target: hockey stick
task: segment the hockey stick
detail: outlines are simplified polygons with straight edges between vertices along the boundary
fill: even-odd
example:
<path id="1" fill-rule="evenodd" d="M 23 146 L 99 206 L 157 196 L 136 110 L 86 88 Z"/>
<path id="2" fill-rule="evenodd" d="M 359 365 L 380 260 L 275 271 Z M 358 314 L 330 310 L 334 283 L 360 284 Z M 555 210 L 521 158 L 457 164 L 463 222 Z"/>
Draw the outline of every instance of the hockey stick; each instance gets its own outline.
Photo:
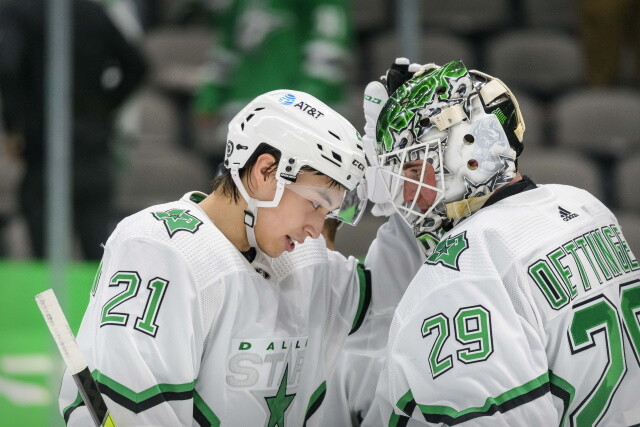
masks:
<path id="1" fill-rule="evenodd" d="M 116 427 L 109 413 L 98 387 L 89 370 L 85 357 L 77 343 L 52 288 L 34 296 L 36 301 L 59 350 L 78 388 L 79 392 L 97 427 Z"/>

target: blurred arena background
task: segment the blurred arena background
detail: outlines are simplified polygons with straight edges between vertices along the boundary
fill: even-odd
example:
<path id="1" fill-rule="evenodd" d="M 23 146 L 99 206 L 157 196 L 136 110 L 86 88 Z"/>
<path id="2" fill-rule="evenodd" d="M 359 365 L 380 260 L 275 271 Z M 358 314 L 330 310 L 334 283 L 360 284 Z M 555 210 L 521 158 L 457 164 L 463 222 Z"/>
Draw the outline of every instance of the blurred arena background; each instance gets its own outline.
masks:
<path id="1" fill-rule="evenodd" d="M 442 63 L 459 58 L 469 67 L 483 70 L 502 79 L 517 95 L 526 122 L 525 149 L 519 168 L 539 183 L 565 183 L 586 189 L 604 201 L 617 214 L 624 233 L 636 255 L 640 250 L 640 165 L 640 36 L 634 35 L 619 51 L 611 47 L 623 25 L 615 20 L 638 19 L 640 13 L 610 12 L 611 19 L 604 19 L 606 11 L 592 12 L 588 0 L 414 0 L 418 29 L 413 61 Z M 145 81 L 120 109 L 110 145 L 117 163 L 112 210 L 109 225 L 112 229 L 120 218 L 152 204 L 177 199 L 190 190 L 208 191 L 224 146 L 224 137 L 219 135 L 233 108 L 209 118 L 193 106 L 205 78 L 211 74 L 211 63 L 219 60 L 217 47 L 224 45 L 226 15 L 215 20 L 216 9 L 237 2 L 248 9 L 261 1 L 103 0 L 110 17 L 146 58 L 148 69 Z M 0 425 L 63 425 L 56 408 L 61 366 L 32 296 L 51 286 L 48 261 L 35 257 L 26 222 L 19 207 L 19 186 L 26 172 L 23 160 L 9 152 L 5 127 L 0 124 L 0 300 Z M 362 90 L 368 81 L 377 78 L 395 58 L 412 49 L 403 32 L 411 24 L 400 15 L 405 0 L 315 1 L 345 7 L 349 35 L 338 54 L 343 72 L 327 88 L 337 95 L 331 102 L 361 131 L 364 121 L 362 114 Z M 64 309 L 75 332 L 78 327 L 98 263 L 88 259 L 77 237 L 72 242 L 72 261 L 65 276 Z M 336 248 L 346 254 L 362 256 L 383 220 L 367 215 L 356 229 L 345 225 L 337 231 Z M 250 28 L 268 33 L 267 15 L 253 14 Z M 600 13 L 604 28 L 596 27 L 593 13 Z M 275 74 L 286 71 L 273 64 L 270 69 Z M 289 55 L 290 51 L 274 51 L 268 55 Z M 254 78 L 269 80 L 270 76 L 262 74 Z M 329 19 L 323 25 L 336 25 Z M 9 1 L 0 0 L 0 8 Z"/>

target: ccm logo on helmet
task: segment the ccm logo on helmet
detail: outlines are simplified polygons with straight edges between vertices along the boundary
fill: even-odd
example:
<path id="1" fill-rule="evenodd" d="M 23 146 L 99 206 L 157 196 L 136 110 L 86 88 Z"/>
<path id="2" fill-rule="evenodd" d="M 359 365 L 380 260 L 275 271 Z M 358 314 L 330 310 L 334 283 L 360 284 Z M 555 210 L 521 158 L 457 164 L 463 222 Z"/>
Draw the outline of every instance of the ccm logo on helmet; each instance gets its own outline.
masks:
<path id="1" fill-rule="evenodd" d="M 295 107 L 317 119 L 325 115 L 324 114 L 324 113 L 308 104 L 303 101 L 301 101 L 294 105 L 293 106 Z"/>

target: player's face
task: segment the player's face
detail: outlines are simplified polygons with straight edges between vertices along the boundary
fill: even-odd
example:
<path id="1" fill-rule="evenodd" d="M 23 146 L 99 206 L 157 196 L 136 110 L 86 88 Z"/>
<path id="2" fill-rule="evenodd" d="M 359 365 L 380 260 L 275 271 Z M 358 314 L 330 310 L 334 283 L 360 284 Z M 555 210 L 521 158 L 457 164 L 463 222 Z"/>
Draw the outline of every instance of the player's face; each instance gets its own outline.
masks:
<path id="1" fill-rule="evenodd" d="M 422 213 L 426 212 L 435 201 L 437 194 L 435 190 L 423 187 L 414 182 L 404 181 L 403 194 L 404 203 L 412 204 L 417 193 L 416 205 Z M 403 163 L 403 175 L 412 180 L 426 184 L 433 187 L 436 187 L 436 180 L 435 171 L 431 163 L 423 160 L 418 160 Z M 421 180 L 421 176 L 423 167 L 425 170 Z"/>
<path id="2" fill-rule="evenodd" d="M 278 206 L 274 208 L 259 208 L 255 232 L 257 242 L 261 250 L 270 257 L 277 257 L 285 251 L 292 251 L 296 243 L 302 243 L 307 237 L 318 238 L 323 228 L 324 221 L 329 211 L 340 206 L 344 190 L 331 186 L 331 179 L 323 175 L 316 175 L 312 172 L 303 172 L 298 175 L 296 183 L 285 185 L 285 190 Z"/>

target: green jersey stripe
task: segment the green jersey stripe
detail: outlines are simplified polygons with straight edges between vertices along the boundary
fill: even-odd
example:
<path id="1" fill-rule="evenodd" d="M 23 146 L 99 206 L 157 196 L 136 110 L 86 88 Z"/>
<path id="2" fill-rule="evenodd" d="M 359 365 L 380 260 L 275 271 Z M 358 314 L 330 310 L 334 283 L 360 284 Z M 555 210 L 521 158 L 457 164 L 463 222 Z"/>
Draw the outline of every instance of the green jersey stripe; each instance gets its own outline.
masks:
<path id="1" fill-rule="evenodd" d="M 101 385 L 113 390 L 113 392 L 121 396 L 125 399 L 135 403 L 140 403 L 153 398 L 161 394 L 177 394 L 186 393 L 193 394 L 195 386 L 195 380 L 189 383 L 177 384 L 158 384 L 140 392 L 136 392 L 130 389 L 107 376 L 95 369 L 92 374 L 95 379 Z"/>
<path id="2" fill-rule="evenodd" d="M 497 412 L 503 413 L 534 400 L 550 392 L 551 383 L 555 389 L 563 390 L 569 404 L 573 397 L 572 393 L 573 387 L 561 378 L 548 371 L 537 378 L 494 397 L 487 398 L 483 406 L 469 408 L 459 411 L 450 407 L 438 405 L 429 405 L 417 404 L 426 421 L 432 423 L 443 423 L 449 425 L 453 425 L 484 416 L 489 416 Z M 411 389 L 398 400 L 396 406 L 410 417 L 416 405 Z M 407 423 L 403 416 L 392 414 L 389 423 L 389 427 L 401 426 Z M 569 407 L 566 399 L 565 404 L 565 408 Z"/>
<path id="3" fill-rule="evenodd" d="M 406 426 L 416 406 L 416 403 L 411 390 L 408 390 L 406 394 L 401 397 L 397 403 L 397 407 L 407 415 L 407 416 L 398 415 L 393 411 L 389 421 L 389 427 L 402 427 Z"/>
<path id="4" fill-rule="evenodd" d="M 572 402 L 575 395 L 575 388 L 568 382 L 554 373 L 553 371 L 549 370 L 550 390 L 553 395 L 563 400 L 564 406 L 564 410 L 562 415 L 560 427 L 563 427 L 568 410 Z"/>
<path id="5" fill-rule="evenodd" d="M 202 398 L 195 390 L 193 395 L 194 403 L 194 418 L 198 424 L 202 427 L 218 427 L 220 424 L 220 420 Z"/>
<path id="6" fill-rule="evenodd" d="M 77 397 L 72 404 L 63 409 L 63 411 L 62 411 L 65 424 L 68 423 L 69 418 L 72 412 L 79 407 L 85 405 L 84 401 L 83 401 L 81 396 L 79 392 L 77 396 Z"/>
<path id="7" fill-rule="evenodd" d="M 411 389 L 400 398 L 396 406 L 402 411 L 409 416 L 411 416 L 416 405 L 416 402 L 414 398 Z"/>
<path id="8" fill-rule="evenodd" d="M 450 407 L 435 405 L 418 405 L 426 421 L 434 423 L 444 423 L 450 425 L 455 425 L 476 418 L 484 416 L 489 416 L 497 412 L 503 413 L 534 400 L 550 392 L 549 377 L 548 371 L 537 378 L 494 397 L 487 398 L 483 406 L 470 408 L 460 411 Z"/>
<path id="9" fill-rule="evenodd" d="M 360 287 L 360 295 L 358 307 L 351 330 L 349 334 L 350 335 L 354 333 L 359 329 L 363 322 L 370 305 L 371 299 L 371 276 L 370 272 L 363 264 L 359 263 L 357 267 L 357 270 Z"/>
<path id="10" fill-rule="evenodd" d="M 407 425 L 410 418 L 405 416 L 399 415 L 394 412 L 392 412 L 389 422 L 388 426 L 391 427 L 404 427 Z"/>
<path id="11" fill-rule="evenodd" d="M 195 381 L 183 384 L 159 384 L 151 387 L 141 392 L 135 392 L 96 370 L 91 374 L 98 384 L 99 389 L 101 393 L 109 397 L 117 403 L 136 413 L 143 411 L 164 402 L 172 400 L 184 400 L 191 399 L 194 393 Z M 65 421 L 67 421 L 73 411 L 84 404 L 80 398 L 76 398 L 75 402 L 63 410 Z"/>
<path id="12" fill-rule="evenodd" d="M 308 419 L 318 410 L 322 403 L 326 394 L 326 381 L 324 381 L 314 392 L 310 397 L 309 402 L 305 416 L 305 420 L 304 425 L 305 426 Z"/>

